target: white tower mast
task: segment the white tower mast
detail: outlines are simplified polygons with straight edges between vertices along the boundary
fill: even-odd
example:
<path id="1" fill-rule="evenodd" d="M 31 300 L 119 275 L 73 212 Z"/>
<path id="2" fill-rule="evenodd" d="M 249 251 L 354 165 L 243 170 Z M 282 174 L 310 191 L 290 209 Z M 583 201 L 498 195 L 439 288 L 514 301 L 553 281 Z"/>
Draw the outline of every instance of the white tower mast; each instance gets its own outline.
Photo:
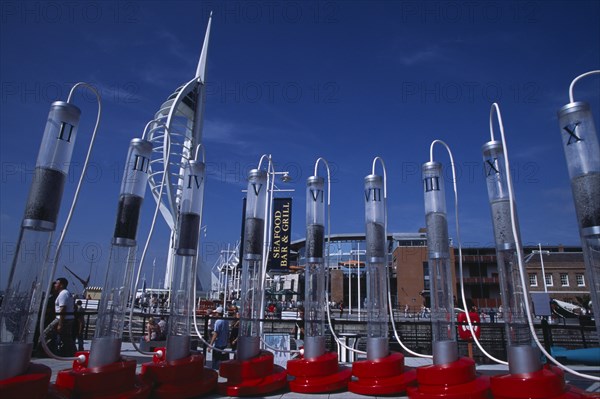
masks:
<path id="1" fill-rule="evenodd" d="M 209 18 L 202 49 L 194 78 L 175 90 L 162 105 L 154 117 L 153 133 L 150 139 L 154 145 L 154 153 L 150 165 L 150 176 L 149 181 L 155 201 L 160 202 L 160 211 L 171 231 L 169 250 L 163 288 L 170 289 L 173 264 L 173 253 L 176 240 L 176 216 L 181 194 L 184 164 L 193 156 L 193 150 L 202 142 L 202 132 L 206 93 L 205 82 L 206 64 L 212 16 L 212 11 Z M 170 137 L 171 143 L 168 164 L 165 165 L 162 154 L 167 148 L 167 131 Z M 167 187 L 163 190 L 163 196 L 159 197 L 161 181 L 164 173 L 168 173 L 165 179 Z"/>

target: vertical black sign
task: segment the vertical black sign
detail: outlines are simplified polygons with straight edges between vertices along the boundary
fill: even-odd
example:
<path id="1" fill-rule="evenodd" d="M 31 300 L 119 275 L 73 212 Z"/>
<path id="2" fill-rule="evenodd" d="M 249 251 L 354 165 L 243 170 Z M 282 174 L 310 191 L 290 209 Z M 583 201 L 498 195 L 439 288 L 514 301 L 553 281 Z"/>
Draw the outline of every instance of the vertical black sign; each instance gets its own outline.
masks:
<path id="1" fill-rule="evenodd" d="M 241 267 L 241 263 L 243 260 L 244 246 L 245 224 L 246 205 L 247 201 L 246 197 L 244 197 L 243 200 L 242 212 L 241 225 L 241 236 L 239 250 L 239 255 L 238 257 L 239 261 L 237 266 L 235 267 Z"/>
<path id="2" fill-rule="evenodd" d="M 292 198 L 275 198 L 273 201 L 273 216 L 271 238 L 271 251 L 269 261 L 269 270 L 277 270 L 283 272 L 287 272 L 289 267 L 289 249 L 291 241 L 292 202 Z"/>

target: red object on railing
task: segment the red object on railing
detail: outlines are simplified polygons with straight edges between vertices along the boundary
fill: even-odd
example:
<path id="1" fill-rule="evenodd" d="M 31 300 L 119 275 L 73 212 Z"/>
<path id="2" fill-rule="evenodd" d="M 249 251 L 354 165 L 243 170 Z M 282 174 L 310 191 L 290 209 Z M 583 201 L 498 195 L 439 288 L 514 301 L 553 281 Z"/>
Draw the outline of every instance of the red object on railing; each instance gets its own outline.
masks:
<path id="1" fill-rule="evenodd" d="M 459 336 L 462 340 L 469 341 L 473 341 L 473 337 L 468 324 L 467 320 L 466 313 L 462 312 L 458 314 L 457 320 L 459 324 L 458 329 Z M 479 326 L 480 322 L 480 318 L 477 312 L 469 312 L 470 319 L 473 325 L 473 331 L 476 338 L 480 338 L 481 331 Z"/>

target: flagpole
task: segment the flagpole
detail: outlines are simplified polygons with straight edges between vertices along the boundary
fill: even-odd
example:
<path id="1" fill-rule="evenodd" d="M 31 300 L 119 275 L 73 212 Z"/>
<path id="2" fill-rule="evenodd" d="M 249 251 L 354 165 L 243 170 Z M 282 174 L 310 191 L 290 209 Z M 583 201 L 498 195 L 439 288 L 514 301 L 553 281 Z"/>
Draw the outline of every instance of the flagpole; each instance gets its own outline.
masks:
<path id="1" fill-rule="evenodd" d="M 156 258 L 154 258 L 153 263 L 152 269 L 151 282 L 151 290 L 155 289 L 154 288 L 154 276 L 155 268 Z"/>

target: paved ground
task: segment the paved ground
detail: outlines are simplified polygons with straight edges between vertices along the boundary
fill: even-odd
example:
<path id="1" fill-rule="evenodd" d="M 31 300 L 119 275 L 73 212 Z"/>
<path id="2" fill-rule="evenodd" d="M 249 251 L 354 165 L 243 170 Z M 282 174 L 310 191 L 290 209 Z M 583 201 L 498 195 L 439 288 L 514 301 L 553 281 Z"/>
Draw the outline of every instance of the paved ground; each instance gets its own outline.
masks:
<path id="1" fill-rule="evenodd" d="M 255 397 L 256 398 L 283 399 L 298 399 L 302 398 L 319 399 L 341 399 L 364 398 L 374 398 L 371 396 L 364 396 L 345 391 L 331 394 L 301 394 L 290 392 L 287 390 L 267 396 Z M 600 398 L 600 383 L 580 377 L 567 374 L 565 379 L 567 383 L 584 390 L 597 393 Z M 52 369 L 53 373 L 51 381 L 55 381 L 57 372 L 64 369 L 70 368 L 70 363 L 46 358 L 33 359 L 33 362 L 47 365 Z M 142 363 L 150 361 L 150 357 L 145 357 L 134 350 L 133 346 L 129 343 L 124 343 L 122 347 L 122 354 L 128 357 L 135 358 L 138 363 L 138 370 Z M 507 367 L 500 365 L 484 365 L 477 368 L 478 372 L 484 375 L 491 375 L 507 373 Z M 431 364 L 431 361 L 427 359 L 408 357 L 404 360 L 407 367 L 416 367 Z M 589 366 L 570 366 L 580 372 L 594 375 L 600 378 L 600 368 Z M 224 396 L 214 394 L 203 397 L 208 399 L 225 398 Z M 207 364 L 210 364 L 211 354 L 208 354 Z M 407 396 L 396 396 L 396 398 L 403 399 L 407 399 Z M 86 341 L 85 349 L 89 348 L 89 341 Z M 220 377 L 219 381 L 226 381 Z"/>

